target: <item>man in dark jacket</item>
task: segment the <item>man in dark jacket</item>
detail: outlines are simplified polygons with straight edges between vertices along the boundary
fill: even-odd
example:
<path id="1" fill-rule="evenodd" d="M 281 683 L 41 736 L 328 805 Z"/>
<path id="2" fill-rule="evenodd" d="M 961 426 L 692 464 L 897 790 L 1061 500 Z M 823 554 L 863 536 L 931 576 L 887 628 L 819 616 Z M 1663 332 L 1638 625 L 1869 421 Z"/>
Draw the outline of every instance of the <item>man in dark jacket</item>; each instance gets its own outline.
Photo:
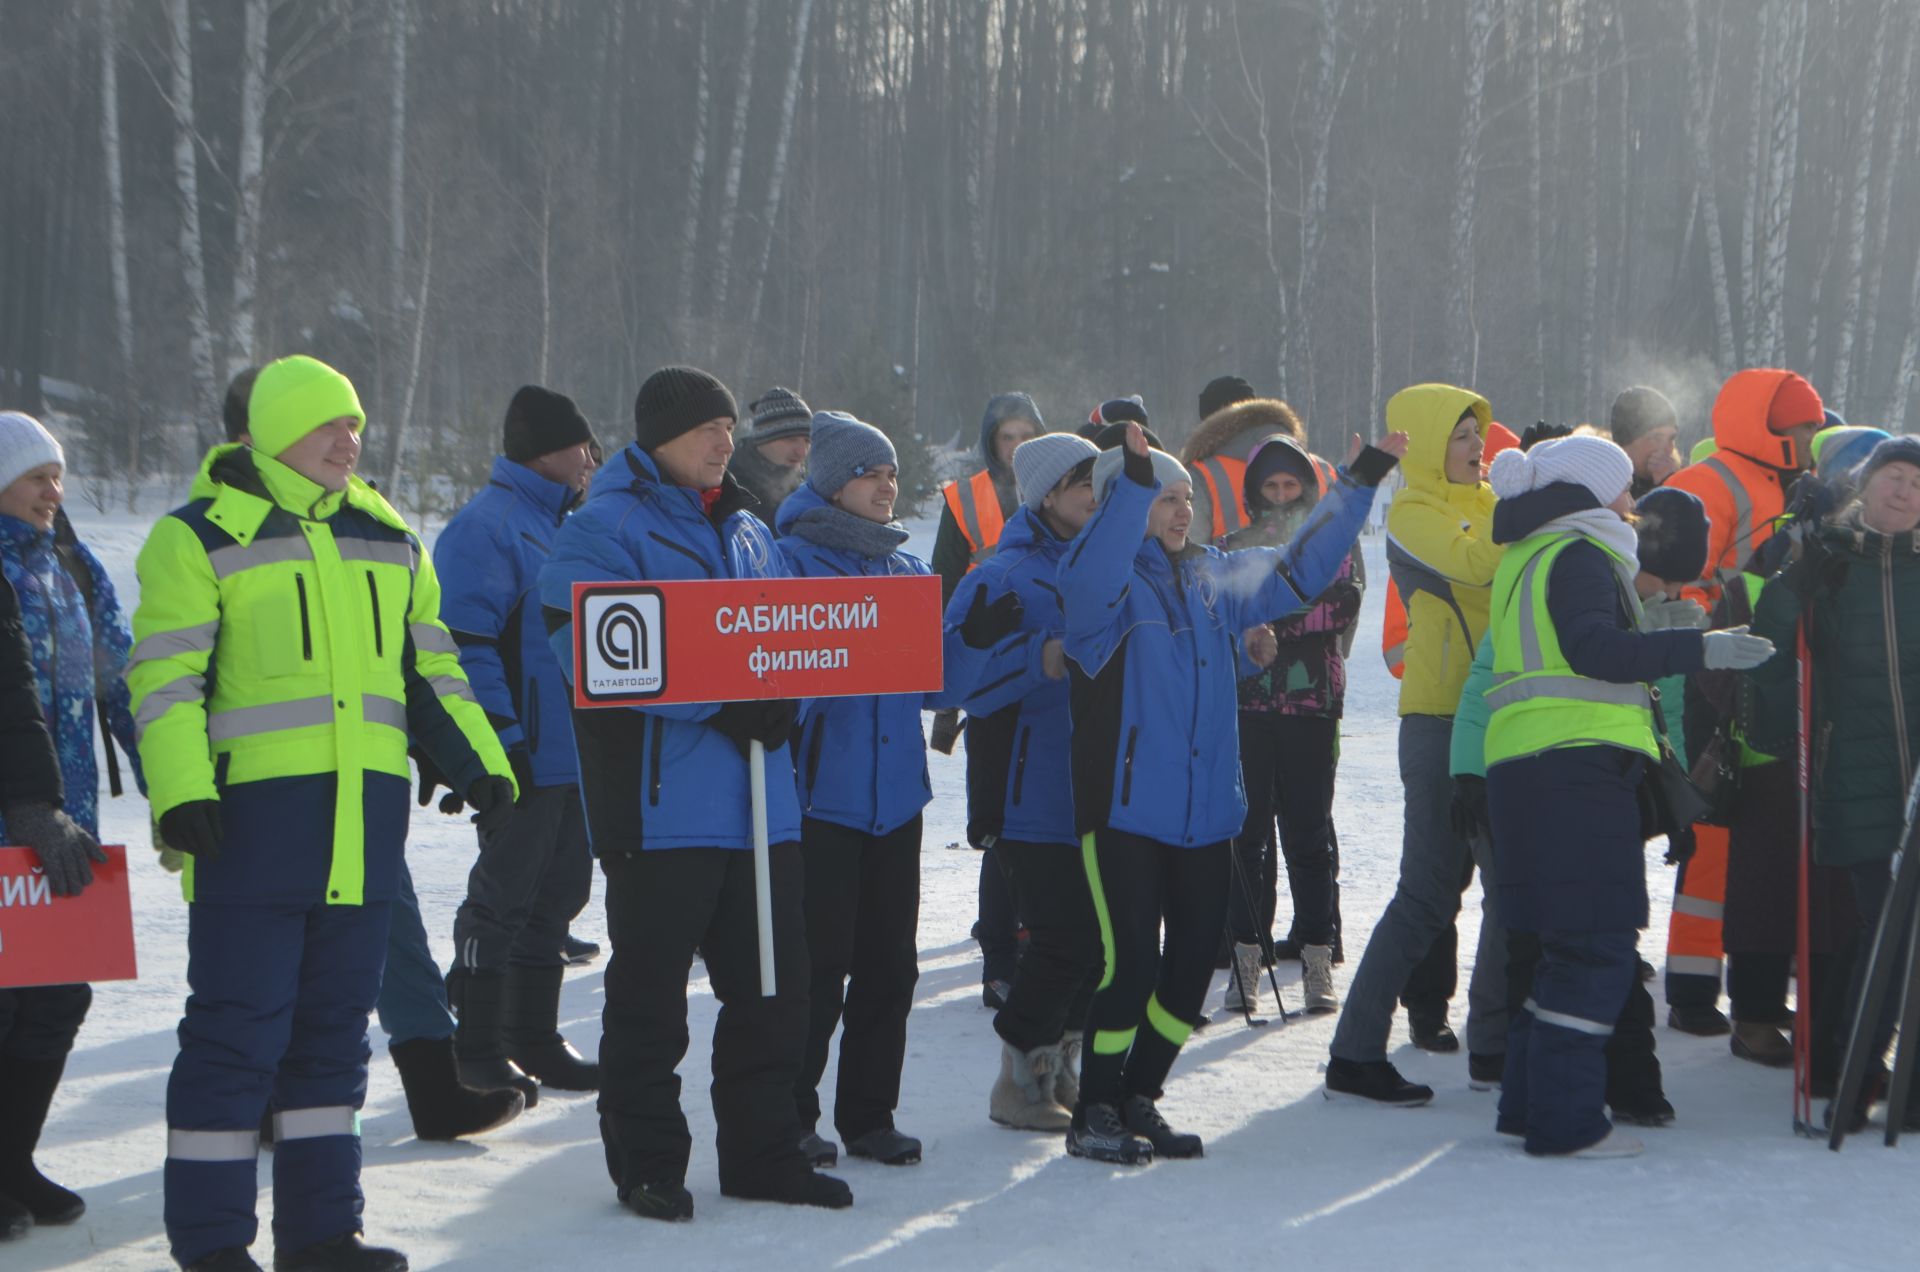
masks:
<path id="1" fill-rule="evenodd" d="M 599 1066 L 585 1062 L 557 1031 L 564 934 L 591 894 L 591 871 L 565 681 L 550 646 L 535 588 L 553 538 L 578 500 L 591 467 L 589 425 L 570 397 L 530 384 L 516 391 L 505 416 L 502 454 L 495 458 L 488 484 L 448 522 L 433 551 L 443 584 L 442 616 L 459 648 L 461 663 L 515 770 L 520 793 L 514 817 L 499 832 L 479 834 L 479 852 L 454 924 L 456 965 L 448 980 L 459 1016 L 453 1053 L 462 1084 L 481 1091 L 511 1086 L 524 1072 L 561 1091 L 597 1088 Z"/>
<path id="2" fill-rule="evenodd" d="M 739 485 L 758 502 L 750 510 L 772 529 L 780 506 L 806 480 L 812 412 L 807 403 L 792 390 L 776 385 L 750 404 L 751 430 L 739 439 L 727 469 Z"/>
<path id="3" fill-rule="evenodd" d="M 853 1201 L 843 1181 L 813 1172 L 800 1147 L 803 1132 L 793 1098 L 808 1030 L 808 984 L 798 800 L 789 742 L 797 711 L 791 701 L 739 701 L 575 712 L 574 727 L 589 840 L 607 878 L 607 915 L 612 951 L 605 975 L 599 1111 L 608 1168 L 621 1201 L 643 1217 L 691 1219 L 694 1200 L 684 1184 L 692 1140 L 679 1100 L 678 1065 L 687 1048 L 686 988 L 693 952 L 699 949 L 720 1008 L 711 1058 L 720 1186 L 726 1195 L 842 1209 Z M 748 510 L 748 499 L 727 471 L 737 410 L 728 388 L 702 370 L 669 366 L 648 377 L 635 400 L 636 439 L 598 471 L 584 505 L 560 529 L 538 585 L 552 648 L 564 673 L 572 670 L 572 585 L 577 582 L 779 577 L 784 573 L 770 531 Z M 764 744 L 776 995 L 760 994 L 748 755 L 753 740 Z"/>

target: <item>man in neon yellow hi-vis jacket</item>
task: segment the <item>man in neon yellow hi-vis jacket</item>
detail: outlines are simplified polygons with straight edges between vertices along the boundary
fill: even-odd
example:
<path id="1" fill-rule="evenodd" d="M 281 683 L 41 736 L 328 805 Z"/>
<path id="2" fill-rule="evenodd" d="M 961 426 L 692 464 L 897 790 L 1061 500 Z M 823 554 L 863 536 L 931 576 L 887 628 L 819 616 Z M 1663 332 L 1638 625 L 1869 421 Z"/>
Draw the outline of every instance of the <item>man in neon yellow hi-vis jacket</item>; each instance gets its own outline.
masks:
<path id="1" fill-rule="evenodd" d="M 362 1245 L 358 1114 L 367 1086 L 367 1018 L 378 994 L 407 821 L 409 734 L 489 823 L 511 817 L 515 790 L 509 765 L 461 670 L 453 640 L 438 618 L 439 590 L 429 558 L 397 512 L 354 475 L 365 417 L 350 381 L 313 358 L 287 357 L 264 367 L 253 385 L 245 443 L 211 450 L 184 506 L 159 520 L 137 560 L 142 589 L 130 673 L 137 736 L 162 837 L 190 857 L 183 881 L 189 906 L 189 996 L 168 1091 L 165 1219 L 173 1255 L 184 1267 L 251 1269 L 258 1127 L 271 1096 L 278 1146 L 274 1164 L 276 1269 L 405 1269 L 403 1255 Z"/>

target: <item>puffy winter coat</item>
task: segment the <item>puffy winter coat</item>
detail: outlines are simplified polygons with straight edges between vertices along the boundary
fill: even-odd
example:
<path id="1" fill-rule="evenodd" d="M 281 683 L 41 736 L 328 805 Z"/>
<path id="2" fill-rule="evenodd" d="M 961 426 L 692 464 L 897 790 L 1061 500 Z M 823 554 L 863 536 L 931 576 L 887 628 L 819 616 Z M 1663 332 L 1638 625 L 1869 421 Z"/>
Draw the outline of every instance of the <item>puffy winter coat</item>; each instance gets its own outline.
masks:
<path id="1" fill-rule="evenodd" d="M 131 642 L 128 624 L 106 571 L 89 549 L 75 541 L 69 546 L 92 581 L 91 605 L 76 579 L 60 561 L 54 533 L 9 516 L 0 516 L 0 568 L 18 599 L 22 627 L 30 652 L 36 702 L 50 731 L 65 792 L 63 808 L 90 831 L 98 832 L 98 777 L 95 744 L 96 700 L 106 706 L 109 726 L 123 749 L 134 750 L 134 726 L 125 674 Z M 4 819 L 0 819 L 0 842 L 5 842 Z"/>
<path id="2" fill-rule="evenodd" d="M 1526 931 L 1623 932 L 1646 926 L 1648 916 L 1642 828 L 1637 792 L 1649 758 L 1623 746 L 1571 742 L 1522 757 L 1494 762 L 1487 769 L 1487 789 L 1501 917 L 1510 928 Z M 1612 558 L 1596 543 L 1580 538 L 1559 552 L 1548 568 L 1546 606 L 1560 655 L 1576 677 L 1619 684 L 1651 681 L 1701 668 L 1702 633 L 1694 630 L 1636 632 Z M 1518 540 L 1555 529 L 1555 520 L 1567 507 L 1558 496 L 1577 490 L 1587 508 L 1596 506 L 1584 488 L 1551 485 L 1502 503 L 1497 538 Z M 1520 597 L 1501 597 L 1494 603 L 1501 608 L 1521 603 Z M 1570 703 L 1568 712 L 1591 713 L 1587 704 Z M 1494 666 L 1500 666 L 1499 634 L 1496 630 Z"/>
<path id="3" fill-rule="evenodd" d="M 443 590 L 440 616 L 458 644 L 461 665 L 506 750 L 526 749 L 536 787 L 571 785 L 579 780 L 567 684 L 550 646 L 536 586 L 556 533 L 577 500 L 575 491 L 503 456 L 495 458 L 488 484 L 448 521 L 432 552 Z"/>
<path id="4" fill-rule="evenodd" d="M 1113 480 L 1093 518 L 1068 548 L 1058 571 L 1066 619 L 1065 651 L 1071 665 L 1073 784 L 1079 833 L 1109 826 L 1182 848 L 1216 843 L 1238 833 L 1247 810 L 1238 751 L 1236 677 L 1242 632 L 1253 624 L 1277 620 L 1305 606 L 1332 582 L 1365 520 L 1374 490 L 1341 478 L 1286 549 L 1250 548 L 1232 553 L 1189 545 L 1174 557 L 1145 536 L 1149 510 L 1161 487 L 1141 485 L 1123 473 Z"/>
<path id="5" fill-rule="evenodd" d="M 408 821 L 410 734 L 461 791 L 487 774 L 510 776 L 507 760 L 461 669 L 453 639 L 439 620 L 439 581 L 417 538 L 389 505 L 357 478 L 343 492 L 329 492 L 283 464 L 240 444 L 211 450 L 184 505 L 157 522 L 137 561 L 142 588 L 130 669 L 136 732 L 156 815 L 190 801 L 220 798 L 225 834 L 220 857 L 207 863 L 190 859 L 182 881 L 188 900 L 360 903 L 394 898 Z"/>
<path id="6" fill-rule="evenodd" d="M 1410 434 L 1410 449 L 1400 465 L 1407 485 L 1393 500 L 1387 516 L 1387 555 L 1392 577 L 1406 606 L 1408 626 L 1398 713 L 1450 716 L 1455 710 L 1475 650 L 1487 625 L 1488 591 L 1502 552 L 1490 535 L 1494 496 L 1485 482 L 1467 486 L 1447 481 L 1444 466 L 1448 438 L 1462 415 L 1471 409 L 1485 435 L 1493 421 L 1486 399 L 1454 386 L 1428 383 L 1397 392 L 1387 405 L 1387 427 Z"/>
<path id="7" fill-rule="evenodd" d="M 878 836 L 884 835 L 915 817 L 932 798 L 920 711 L 960 705 L 960 697 L 941 692 L 826 698 L 811 701 L 799 733 L 796 759 L 799 801 L 803 815 Z M 795 577 L 876 577 L 929 575 L 927 563 L 900 550 L 878 559 L 811 541 L 804 526 L 794 527 L 802 514 L 825 503 L 810 485 L 803 485 L 784 501 L 778 519 L 781 536 L 777 546 L 789 574 Z M 946 684 L 957 687 L 968 682 L 982 655 L 956 640 L 944 663 Z"/>
<path id="8" fill-rule="evenodd" d="M 1766 426 L 1773 398 L 1790 373 L 1779 369 L 1749 369 L 1737 372 L 1723 384 L 1712 409 L 1714 452 L 1672 475 L 1666 485 L 1691 492 L 1702 500 L 1709 518 L 1707 576 L 1688 592 L 1711 610 L 1726 580 L 1739 572 L 1753 552 L 1772 535 L 1774 522 L 1784 510 L 1786 489 L 1795 476 L 1791 442 Z"/>
<path id="9" fill-rule="evenodd" d="M 1034 510 L 1022 507 L 1008 524 L 994 557 L 963 579 L 947 609 L 946 657 L 951 661 L 964 647 L 957 629 L 980 592 L 991 602 L 1010 592 L 1018 596 L 1023 608 L 1022 632 L 993 649 L 965 706 L 969 714 L 967 741 L 969 765 L 969 842 L 985 845 L 998 837 L 1027 843 L 1072 844 L 1077 841 L 1071 779 L 1070 747 L 1072 731 L 1068 680 L 1046 677 L 1042 652 L 1047 641 L 1065 637 L 1065 619 L 1057 575 L 1070 541 L 1058 538 Z"/>
<path id="10" fill-rule="evenodd" d="M 784 577 L 786 572 L 770 531 L 749 509 L 749 499 L 729 476 L 709 511 L 698 491 L 664 482 L 652 458 L 635 443 L 617 452 L 595 475 L 585 502 L 560 529 L 538 582 L 553 652 L 565 675 L 572 673 L 572 586 L 575 582 Z M 707 724 L 720 703 L 575 710 L 574 725 L 585 811 L 595 853 L 692 847 L 752 848 L 748 764 L 731 740 Z M 765 753 L 769 842 L 799 842 L 800 819 L 790 747 Z"/>
<path id="11" fill-rule="evenodd" d="M 1844 866 L 1886 859 L 1898 848 L 1909 781 L 1920 753 L 1920 532 L 1886 535 L 1866 528 L 1854 514 L 1844 514 L 1840 522 L 1820 529 L 1818 542 L 1834 559 L 1811 603 L 1808 637 L 1812 661 L 1812 756 L 1814 855 L 1822 863 Z M 1793 755 L 1799 717 L 1795 637 L 1803 606 L 1792 589 L 1777 581 L 1762 591 L 1752 629 L 1775 643 L 1775 657 L 1747 675 L 1753 694 L 1750 740 L 1777 755 Z"/>
<path id="12" fill-rule="evenodd" d="M 1238 694 L 1240 710 L 1341 718 L 1346 680 L 1342 641 L 1353 628 L 1361 608 L 1363 588 L 1357 569 L 1359 550 L 1357 546 L 1344 558 L 1331 585 L 1314 599 L 1309 608 L 1272 625 L 1278 644 L 1277 656 L 1269 666 L 1239 680 Z M 1250 546 L 1281 546 L 1293 533 L 1297 518 L 1283 517 L 1271 511 L 1258 522 L 1219 543 L 1227 552 Z"/>
<path id="13" fill-rule="evenodd" d="M 62 799 L 62 782 L 58 762 L 46 726 L 37 676 L 23 628 L 17 594 L 0 570 L 0 808 L 21 801 L 59 805 Z"/>

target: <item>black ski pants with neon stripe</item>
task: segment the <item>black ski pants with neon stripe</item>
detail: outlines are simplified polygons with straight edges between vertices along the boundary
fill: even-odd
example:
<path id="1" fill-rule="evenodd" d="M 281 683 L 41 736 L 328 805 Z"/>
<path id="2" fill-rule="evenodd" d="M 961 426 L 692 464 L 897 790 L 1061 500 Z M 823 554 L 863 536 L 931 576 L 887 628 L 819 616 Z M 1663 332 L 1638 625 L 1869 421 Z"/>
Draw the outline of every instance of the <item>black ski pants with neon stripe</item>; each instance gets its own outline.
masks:
<path id="1" fill-rule="evenodd" d="M 1120 831 L 1101 829 L 1083 838 L 1083 853 L 1105 950 L 1105 969 L 1089 1010 L 1081 1078 L 1081 1103 L 1118 1103 L 1134 1093 L 1158 1099 L 1175 1057 L 1201 1015 L 1201 1006 L 1212 979 L 1214 958 L 1224 926 L 1229 895 L 1230 840 L 1199 847 L 1176 847 Z"/>

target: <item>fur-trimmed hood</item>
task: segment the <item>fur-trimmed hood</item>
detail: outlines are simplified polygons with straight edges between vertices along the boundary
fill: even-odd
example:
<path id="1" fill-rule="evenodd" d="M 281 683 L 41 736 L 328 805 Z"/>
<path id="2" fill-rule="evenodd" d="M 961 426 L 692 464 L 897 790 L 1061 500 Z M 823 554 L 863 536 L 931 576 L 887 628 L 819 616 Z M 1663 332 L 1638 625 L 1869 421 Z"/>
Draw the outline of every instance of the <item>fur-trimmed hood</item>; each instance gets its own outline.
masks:
<path id="1" fill-rule="evenodd" d="M 1291 436 L 1305 448 L 1306 440 L 1301 422 L 1292 408 L 1282 400 L 1257 398 L 1235 403 L 1206 418 L 1178 456 L 1186 465 L 1219 454 L 1245 462 L 1249 452 L 1258 442 L 1275 433 Z"/>

